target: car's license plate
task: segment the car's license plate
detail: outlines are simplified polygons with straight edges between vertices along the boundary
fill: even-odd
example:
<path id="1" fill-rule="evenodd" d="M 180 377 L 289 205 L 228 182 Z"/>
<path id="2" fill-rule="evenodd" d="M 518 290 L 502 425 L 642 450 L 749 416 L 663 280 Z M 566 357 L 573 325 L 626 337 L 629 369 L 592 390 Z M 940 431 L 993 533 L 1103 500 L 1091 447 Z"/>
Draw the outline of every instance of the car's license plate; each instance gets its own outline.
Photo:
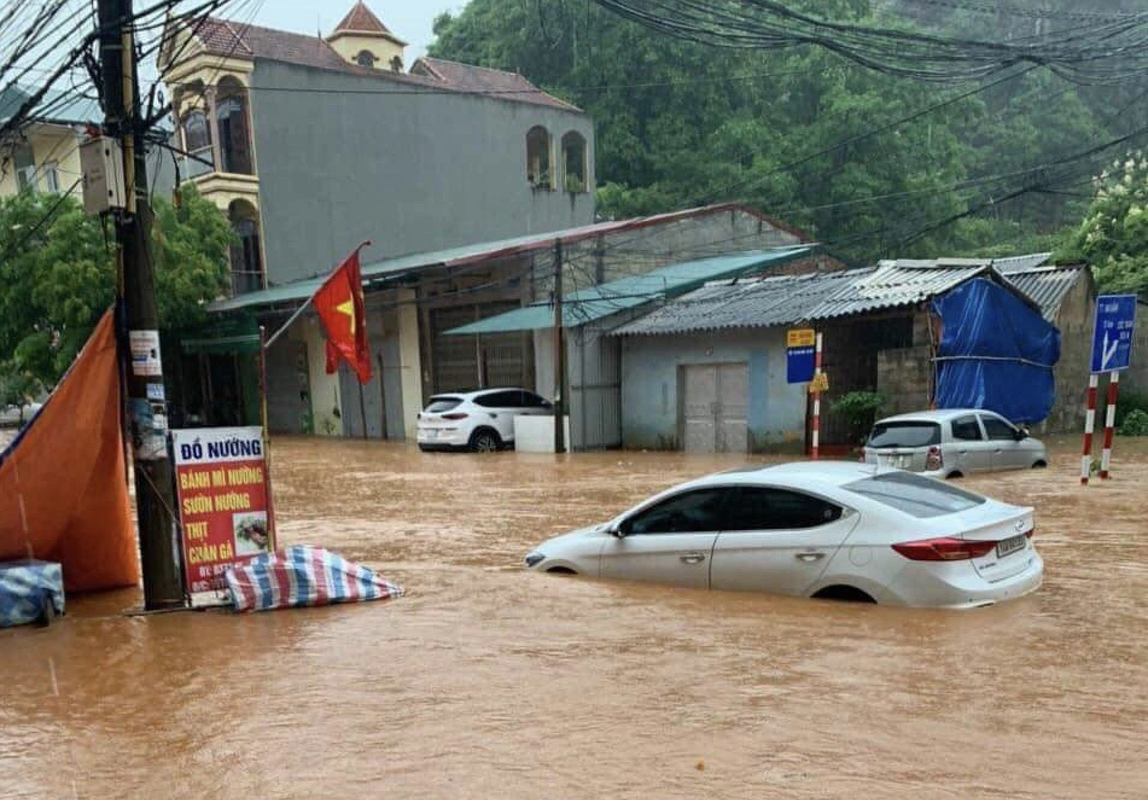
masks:
<path id="1" fill-rule="evenodd" d="M 886 457 L 885 464 L 889 467 L 901 469 L 907 468 L 910 464 L 910 456 L 906 455 L 896 455 Z"/>
<path id="2" fill-rule="evenodd" d="M 1002 558 L 1019 551 L 1023 550 L 1026 546 L 1027 538 L 1024 534 L 1012 537 L 998 542 L 996 549 L 997 557 Z"/>

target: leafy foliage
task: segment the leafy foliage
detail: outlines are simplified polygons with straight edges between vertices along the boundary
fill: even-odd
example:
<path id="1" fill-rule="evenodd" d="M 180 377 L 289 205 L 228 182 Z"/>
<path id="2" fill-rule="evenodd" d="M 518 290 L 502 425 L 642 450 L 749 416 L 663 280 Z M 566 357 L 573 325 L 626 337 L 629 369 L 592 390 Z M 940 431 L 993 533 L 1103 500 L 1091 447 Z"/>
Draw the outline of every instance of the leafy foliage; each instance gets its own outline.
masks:
<path id="1" fill-rule="evenodd" d="M 1095 196 L 1075 237 L 1057 256 L 1062 260 L 1079 260 L 1091 265 L 1099 288 L 1102 292 L 1123 292 L 1148 293 L 1148 157 L 1138 150 L 1112 165 L 1111 170 L 1102 173 L 1095 183 Z"/>
<path id="2" fill-rule="evenodd" d="M 1119 435 L 1124 436 L 1148 436 L 1148 412 L 1140 409 L 1135 409 L 1126 416 L 1124 421 L 1118 430 Z"/>
<path id="3" fill-rule="evenodd" d="M 48 386 L 55 383 L 71 363 L 115 295 L 114 247 L 111 230 L 105 231 L 100 219 L 86 215 L 75 198 L 24 194 L 0 201 L 0 280 L 5 288 L 0 294 L 0 372 L 8 381 L 32 379 Z M 228 221 L 216 207 L 192 189 L 184 192 L 182 208 L 177 210 L 161 199 L 155 201 L 156 220 L 153 230 L 156 290 L 162 327 L 169 330 L 196 324 L 206 319 L 205 305 L 222 294 L 227 280 L 227 254 L 232 235 Z"/>
<path id="4" fill-rule="evenodd" d="M 833 414 L 844 419 L 852 432 L 853 438 L 859 441 L 863 441 L 867 432 L 872 426 L 877 416 L 886 405 L 887 399 L 883 394 L 870 390 L 860 390 L 847 393 L 838 398 L 831 403 L 830 409 Z"/>
<path id="5" fill-rule="evenodd" d="M 597 205 L 603 218 L 620 218 L 715 202 L 742 201 L 810 232 L 839 255 L 863 264 L 884 256 L 1009 255 L 1052 247 L 1061 231 L 1081 218 L 1086 199 L 1066 192 L 1025 194 L 1004 203 L 993 199 L 1041 178 L 1034 168 L 1079 152 L 1105 139 L 1122 103 L 1138 94 L 1131 88 L 1078 87 L 1038 68 L 923 114 L 916 113 L 976 88 L 938 89 L 932 85 L 893 78 L 856 66 L 823 49 L 799 46 L 774 51 L 717 49 L 656 34 L 584 0 L 472 0 L 460 13 L 438 17 L 433 56 L 520 72 L 540 86 L 586 110 L 596 123 Z M 833 21 L 879 22 L 888 26 L 915 24 L 980 39 L 1032 37 L 1034 22 L 1047 28 L 1082 23 L 1057 15 L 1075 10 L 1070 0 L 1049 0 L 1047 20 L 979 13 L 952 3 L 799 1 L 793 7 Z"/>

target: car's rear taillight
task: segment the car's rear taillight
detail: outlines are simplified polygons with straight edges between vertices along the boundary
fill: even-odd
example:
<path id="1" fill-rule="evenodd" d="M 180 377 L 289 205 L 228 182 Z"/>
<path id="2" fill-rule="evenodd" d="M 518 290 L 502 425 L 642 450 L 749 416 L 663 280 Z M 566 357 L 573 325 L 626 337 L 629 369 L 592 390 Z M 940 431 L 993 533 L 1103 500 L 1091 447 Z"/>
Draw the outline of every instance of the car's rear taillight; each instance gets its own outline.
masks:
<path id="1" fill-rule="evenodd" d="M 1033 528 L 1026 532 L 1025 535 L 1027 538 L 1032 539 L 1034 536 L 1036 530 L 1034 526 Z"/>
<path id="2" fill-rule="evenodd" d="M 980 557 L 987 554 L 996 547 L 997 541 L 969 541 L 945 537 L 896 544 L 892 545 L 893 549 L 906 558 L 916 561 L 948 561 L 967 560 Z"/>
<path id="3" fill-rule="evenodd" d="M 447 420 L 455 421 L 465 419 L 468 417 L 468 413 L 458 412 L 454 412 L 450 413 L 442 414 L 442 419 Z"/>
<path id="4" fill-rule="evenodd" d="M 926 458 L 926 471 L 934 471 L 943 469 L 944 465 L 941 448 L 937 446 L 933 446 L 928 450 Z"/>

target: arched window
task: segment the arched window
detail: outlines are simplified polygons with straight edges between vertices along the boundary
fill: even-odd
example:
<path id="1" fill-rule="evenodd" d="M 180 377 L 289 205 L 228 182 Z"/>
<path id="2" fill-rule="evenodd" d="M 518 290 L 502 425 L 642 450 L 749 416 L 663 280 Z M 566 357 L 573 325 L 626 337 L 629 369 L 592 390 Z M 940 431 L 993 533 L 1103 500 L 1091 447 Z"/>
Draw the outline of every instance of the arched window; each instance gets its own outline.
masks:
<path id="1" fill-rule="evenodd" d="M 368 68 L 373 68 L 377 60 L 378 60 L 374 54 L 369 51 L 364 49 L 355 56 L 356 63 L 360 66 Z"/>
<path id="2" fill-rule="evenodd" d="M 211 147 L 211 138 L 210 127 L 206 116 L 201 110 L 192 110 L 185 115 L 183 125 L 185 149 L 191 153 L 196 154 Z"/>
<path id="3" fill-rule="evenodd" d="M 553 188 L 552 170 L 551 137 L 546 128 L 541 126 L 537 126 L 529 130 L 526 137 L 527 153 L 527 175 L 528 181 L 532 187 L 537 188 L 549 189 Z"/>
<path id="4" fill-rule="evenodd" d="M 585 139 L 579 132 L 571 131 L 563 136 L 562 141 L 563 164 L 564 170 L 564 188 L 571 192 L 586 192 L 589 188 L 587 178 L 587 148 Z"/>
<path id="5" fill-rule="evenodd" d="M 258 215 L 254 207 L 244 201 L 233 201 L 229 209 L 229 216 L 233 232 L 238 240 L 232 243 L 230 257 L 233 296 L 259 290 L 264 288 L 264 278 L 259 231 Z"/>
<path id="6" fill-rule="evenodd" d="M 246 90 L 234 79 L 226 76 L 220 83 L 220 95 L 216 103 L 216 110 L 221 150 L 222 167 L 224 172 L 243 174 L 253 174 L 248 119 Z"/>

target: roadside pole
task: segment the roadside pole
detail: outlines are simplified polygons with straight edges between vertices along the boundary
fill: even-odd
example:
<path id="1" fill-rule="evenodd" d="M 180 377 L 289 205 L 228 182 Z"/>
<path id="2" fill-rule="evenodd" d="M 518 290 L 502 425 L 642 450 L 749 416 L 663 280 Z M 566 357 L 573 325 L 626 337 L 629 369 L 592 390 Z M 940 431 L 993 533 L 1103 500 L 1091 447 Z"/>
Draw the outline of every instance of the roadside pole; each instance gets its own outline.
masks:
<path id="1" fill-rule="evenodd" d="M 1115 416 L 1119 386 L 1119 371 L 1112 371 L 1109 377 L 1110 381 L 1108 386 L 1107 399 L 1106 418 L 1099 478 L 1106 481 L 1109 477 L 1109 472 L 1113 443 Z"/>
<path id="2" fill-rule="evenodd" d="M 816 335 L 814 371 L 813 402 L 812 435 L 811 456 L 812 460 L 819 460 L 820 440 L 821 392 L 820 386 L 822 371 L 822 334 L 819 330 Z"/>
<path id="3" fill-rule="evenodd" d="M 260 404 L 260 422 L 262 433 L 263 451 L 268 518 L 269 549 L 272 553 L 278 549 L 275 515 L 271 480 L 270 476 L 272 467 L 271 460 L 268 419 L 266 348 L 266 326 L 259 325 L 259 382 Z"/>
<path id="4" fill-rule="evenodd" d="M 566 453 L 565 430 L 565 398 L 564 394 L 566 366 L 565 358 L 563 310 L 563 251 L 561 238 L 555 242 L 554 257 L 555 262 L 554 273 L 554 357 L 555 379 L 555 399 L 554 403 L 555 421 L 554 437 L 555 453 Z"/>
<path id="5" fill-rule="evenodd" d="M 178 553 L 173 474 L 167 450 L 167 410 L 160 352 L 158 311 L 154 291 L 154 273 L 150 239 L 152 218 L 147 196 L 146 155 L 143 143 L 137 144 L 141 118 L 134 41 L 132 0 L 98 0 L 99 43 L 107 134 L 122 143 L 126 197 L 126 208 L 117 214 L 115 229 L 119 300 L 122 304 L 127 339 L 126 378 L 129 428 L 125 433 L 132 446 L 145 611 L 184 606 Z"/>
<path id="6" fill-rule="evenodd" d="M 1093 438 L 1095 423 L 1095 414 L 1098 392 L 1098 377 L 1097 373 L 1090 373 L 1086 405 L 1085 426 L 1081 467 L 1081 485 L 1087 485 L 1089 481 L 1091 472 L 1091 455 L 1093 447 Z"/>

